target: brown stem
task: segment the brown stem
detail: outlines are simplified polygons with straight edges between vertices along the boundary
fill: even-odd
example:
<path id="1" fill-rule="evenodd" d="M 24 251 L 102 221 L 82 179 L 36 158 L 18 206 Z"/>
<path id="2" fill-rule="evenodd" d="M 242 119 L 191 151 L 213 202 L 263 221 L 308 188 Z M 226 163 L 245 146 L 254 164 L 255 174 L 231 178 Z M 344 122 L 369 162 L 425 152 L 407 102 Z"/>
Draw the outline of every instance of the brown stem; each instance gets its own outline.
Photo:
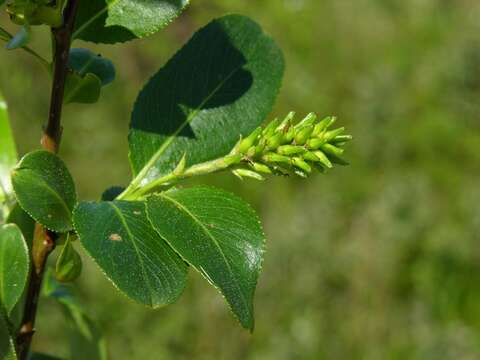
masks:
<path id="1" fill-rule="evenodd" d="M 54 153 L 58 153 L 62 134 L 61 119 L 65 86 L 68 70 L 68 60 L 71 42 L 71 38 L 78 6 L 80 0 L 69 0 L 65 8 L 63 25 L 57 28 L 52 28 L 54 59 L 54 74 L 51 97 L 49 116 L 41 141 L 43 148 Z M 19 360 L 27 359 L 35 328 L 35 321 L 43 276 L 48 257 L 55 247 L 56 234 L 44 229 L 40 224 L 36 224 L 32 250 L 32 265 L 29 284 L 27 290 L 22 324 L 16 338 L 17 350 Z"/>

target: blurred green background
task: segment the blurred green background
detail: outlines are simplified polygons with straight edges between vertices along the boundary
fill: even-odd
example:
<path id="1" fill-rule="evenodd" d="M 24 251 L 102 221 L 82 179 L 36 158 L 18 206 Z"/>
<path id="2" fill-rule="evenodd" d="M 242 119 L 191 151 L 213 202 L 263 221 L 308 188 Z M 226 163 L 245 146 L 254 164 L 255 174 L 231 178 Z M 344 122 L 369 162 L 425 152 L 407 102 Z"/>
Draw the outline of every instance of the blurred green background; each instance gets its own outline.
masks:
<path id="1" fill-rule="evenodd" d="M 130 176 L 127 158 L 127 131 L 132 103 L 144 83 L 199 27 L 213 18 L 233 11 L 254 17 L 284 50 L 288 65 L 283 87 L 272 116 L 282 116 L 292 109 L 301 115 L 312 110 L 322 115 L 335 114 L 356 138 L 346 152 L 351 165 L 308 180 L 274 179 L 267 183 L 241 182 L 228 175 L 217 175 L 202 180 L 236 192 L 253 203 L 264 221 L 269 247 L 256 298 L 256 330 L 252 336 L 241 328 L 229 313 L 222 297 L 192 270 L 186 293 L 178 303 L 155 312 L 134 304 L 118 293 L 89 260 L 79 283 L 79 295 L 91 314 L 98 318 L 107 336 L 112 359 L 442 359 L 479 359 L 480 355 L 480 26 L 480 2 L 471 0 L 207 0 L 194 3 L 169 29 L 147 39 L 109 47 L 78 43 L 113 59 L 119 75 L 95 106 L 70 105 L 66 109 L 61 153 L 75 176 L 81 198 L 94 199 L 110 184 L 126 184 Z M 21 154 L 36 147 L 48 109 L 49 79 L 40 65 L 23 53 L 0 52 L 0 86 L 10 104 L 13 125 Z M 66 353 L 65 323 L 55 304 L 43 299 L 34 348 L 61 355 Z M 47 56 L 47 33 L 39 32 L 32 46 Z"/>

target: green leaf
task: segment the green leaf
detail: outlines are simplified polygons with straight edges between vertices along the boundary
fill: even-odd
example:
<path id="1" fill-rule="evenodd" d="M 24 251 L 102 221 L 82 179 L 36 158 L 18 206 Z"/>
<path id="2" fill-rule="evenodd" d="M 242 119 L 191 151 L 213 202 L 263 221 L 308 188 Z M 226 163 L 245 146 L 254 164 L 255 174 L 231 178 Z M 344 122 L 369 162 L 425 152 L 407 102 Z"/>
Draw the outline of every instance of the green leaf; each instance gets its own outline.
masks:
<path id="1" fill-rule="evenodd" d="M 42 291 L 44 296 L 53 297 L 64 309 L 69 322 L 70 332 L 69 336 L 71 353 L 69 359 L 72 360 L 82 360 L 86 359 L 93 360 L 108 360 L 106 341 L 100 328 L 87 314 L 83 308 L 78 302 L 71 289 L 71 287 L 58 283 L 52 275 L 52 271 L 48 270 L 45 279 Z"/>
<path id="2" fill-rule="evenodd" d="M 7 105 L 0 93 L 0 203 L 7 200 L 12 190 L 10 178 L 10 172 L 17 162 L 17 154 L 13 136 L 10 128 Z"/>
<path id="3" fill-rule="evenodd" d="M 82 269 L 82 260 L 80 256 L 73 246 L 69 236 L 67 234 L 67 239 L 57 260 L 56 265 L 56 278 L 61 282 L 71 282 L 75 280 L 80 276 Z"/>
<path id="4" fill-rule="evenodd" d="M 154 308 L 175 302 L 183 291 L 186 282 L 187 266 L 181 259 L 155 231 L 151 226 L 146 216 L 145 206 L 143 202 L 113 201 L 115 202 L 81 202 L 74 211 L 74 223 L 83 246 L 117 288 L 136 301 Z"/>
<path id="5" fill-rule="evenodd" d="M 19 228 L 15 224 L 0 225 L 0 303 L 7 315 L 9 315 L 21 297 L 28 279 L 29 271 L 29 254 L 27 245 L 23 236 Z"/>
<path id="6" fill-rule="evenodd" d="M 264 34 L 259 26 L 248 18 L 237 15 L 231 15 L 213 21 L 195 34 L 189 42 L 152 78 L 141 92 L 137 100 L 133 111 L 129 138 L 130 150 L 129 156 L 135 178 L 134 185 L 145 184 L 160 176 L 172 171 L 186 152 L 187 166 L 221 157 L 228 153 L 239 139 L 240 135 L 246 136 L 259 126 L 271 110 L 281 83 L 284 67 L 284 63 L 282 53 L 272 40 Z"/>
<path id="7" fill-rule="evenodd" d="M 147 201 L 147 210 L 149 219 L 156 230 L 180 255 L 186 261 L 195 268 L 224 295 L 234 313 L 244 327 L 253 330 L 254 325 L 253 298 L 261 266 L 264 251 L 265 239 L 258 217 L 249 205 L 232 194 L 216 189 L 201 187 L 170 191 L 149 197 Z"/>
<path id="8" fill-rule="evenodd" d="M 142 38 L 152 34 L 163 28 L 179 15 L 188 4 L 190 0 L 92 0 L 80 2 L 73 38 L 78 38 L 87 41 L 98 43 L 111 43 L 123 42 L 137 38 Z"/>
<path id="9" fill-rule="evenodd" d="M 35 227 L 35 222 L 21 207 L 18 203 L 15 203 L 12 208 L 6 220 L 6 224 L 13 224 L 17 225 L 20 229 L 27 244 L 30 250 L 32 246 Z"/>
<path id="10" fill-rule="evenodd" d="M 8 324 L 3 315 L 0 312 L 0 360 L 17 360 L 14 343 L 12 338 L 10 332 Z"/>
<path id="11" fill-rule="evenodd" d="M 102 84 L 101 80 L 94 73 L 89 73 L 84 76 L 83 77 L 75 73 L 69 73 L 66 82 L 65 86 L 64 103 L 67 104 L 72 103 L 76 103 L 89 104 L 97 102 L 100 96 Z"/>
<path id="12" fill-rule="evenodd" d="M 92 73 L 100 79 L 103 86 L 104 86 L 112 82 L 115 78 L 115 67 L 111 61 L 87 49 L 79 48 L 70 49 L 69 62 L 69 67 L 82 77 L 89 73 Z"/>
<path id="13" fill-rule="evenodd" d="M 76 195 L 74 182 L 67 168 L 63 162 L 58 156 L 46 151 L 41 150 L 32 152 L 24 156 L 16 167 L 12 172 L 12 183 L 18 201 L 24 210 L 38 222 L 51 230 L 59 232 L 66 232 L 73 229 L 71 218 L 71 213 L 76 203 Z"/>

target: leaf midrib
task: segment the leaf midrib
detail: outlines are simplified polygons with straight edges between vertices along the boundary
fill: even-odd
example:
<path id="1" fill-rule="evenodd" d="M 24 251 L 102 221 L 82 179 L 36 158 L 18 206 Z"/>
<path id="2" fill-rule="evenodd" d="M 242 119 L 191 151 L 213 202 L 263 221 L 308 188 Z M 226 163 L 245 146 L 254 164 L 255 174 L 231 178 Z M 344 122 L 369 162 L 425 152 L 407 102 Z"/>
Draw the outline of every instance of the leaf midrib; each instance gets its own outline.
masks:
<path id="1" fill-rule="evenodd" d="M 139 261 L 142 274 L 150 292 L 149 294 L 151 306 L 153 306 L 153 298 L 152 296 L 154 292 L 151 285 L 147 275 L 146 268 L 142 258 L 140 252 L 134 239 L 135 238 L 120 208 L 113 203 L 109 202 L 108 205 L 112 208 L 119 218 L 127 233 L 130 239 L 130 241 L 134 248 L 135 253 Z"/>
<path id="2" fill-rule="evenodd" d="M 167 138 L 156 152 L 133 180 L 131 185 L 135 186 L 139 185 L 149 171 L 163 154 L 173 141 L 186 126 L 197 116 L 201 109 L 225 84 L 235 73 L 241 69 L 243 65 L 239 65 L 239 66 L 232 70 L 212 91 L 194 110 L 186 119 L 177 129 L 174 133 Z"/>
<path id="3" fill-rule="evenodd" d="M 219 243 L 211 233 L 205 226 L 189 209 L 179 202 L 163 193 L 158 194 L 168 201 L 172 202 L 176 207 L 183 211 L 193 219 L 200 227 L 212 241 L 220 253 L 233 280 L 236 287 L 240 294 L 240 297 L 244 305 L 248 312 L 250 312 L 250 308 L 244 294 L 232 269 L 228 260 Z M 207 276 L 210 278 L 210 275 Z M 203 271 L 200 272 L 203 273 Z"/>

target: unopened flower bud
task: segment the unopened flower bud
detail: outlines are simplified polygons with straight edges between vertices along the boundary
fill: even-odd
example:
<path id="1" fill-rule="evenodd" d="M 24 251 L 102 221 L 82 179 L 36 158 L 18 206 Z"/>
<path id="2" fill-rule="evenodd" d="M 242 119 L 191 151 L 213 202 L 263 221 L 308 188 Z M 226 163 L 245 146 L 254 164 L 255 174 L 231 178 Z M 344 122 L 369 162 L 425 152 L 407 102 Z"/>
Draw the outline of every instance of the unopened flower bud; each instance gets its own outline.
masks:
<path id="1" fill-rule="evenodd" d="M 281 155 L 274 153 L 268 153 L 264 155 L 263 154 L 262 160 L 268 163 L 288 163 L 290 162 L 290 158 L 286 156 Z"/>
<path id="2" fill-rule="evenodd" d="M 323 165 L 328 168 L 332 168 L 333 166 L 329 158 L 321 151 L 315 151 L 314 153 L 317 157 L 322 165 Z"/>
<path id="3" fill-rule="evenodd" d="M 277 128 L 277 131 L 284 131 L 289 129 L 292 121 L 295 115 L 295 112 L 290 112 L 281 123 Z"/>
<path id="4" fill-rule="evenodd" d="M 267 140 L 267 147 L 270 149 L 274 149 L 279 148 L 277 147 L 281 145 L 282 140 L 284 136 L 282 133 L 277 133 L 271 137 L 270 136 Z"/>
<path id="5" fill-rule="evenodd" d="M 295 143 L 298 145 L 304 145 L 306 142 L 310 137 L 313 131 L 313 127 L 311 126 L 307 127 L 305 127 L 297 132 L 295 136 Z"/>
<path id="6" fill-rule="evenodd" d="M 282 155 L 290 155 L 299 154 L 305 152 L 306 150 L 303 146 L 287 145 L 283 145 L 279 147 L 278 146 L 277 152 Z"/>
<path id="7" fill-rule="evenodd" d="M 277 117 L 276 119 L 269 123 L 265 128 L 262 133 L 262 135 L 266 138 L 273 136 L 276 130 L 280 123 L 280 121 Z"/>
<path id="8" fill-rule="evenodd" d="M 309 113 L 302 121 L 295 126 L 296 129 L 302 129 L 305 127 L 309 127 L 313 126 L 317 118 L 316 114 L 314 113 Z"/>
<path id="9" fill-rule="evenodd" d="M 237 164 L 241 161 L 242 157 L 242 155 L 240 154 L 236 154 L 232 155 L 227 155 L 224 159 L 224 161 L 227 167 L 233 165 L 233 164 Z"/>
<path id="10" fill-rule="evenodd" d="M 335 144 L 344 143 L 345 143 L 352 140 L 354 138 L 350 135 L 339 135 L 335 137 L 331 142 Z"/>
<path id="11" fill-rule="evenodd" d="M 312 136 L 316 137 L 317 136 L 323 131 L 327 129 L 329 127 L 336 121 L 336 117 L 326 117 L 316 125 L 312 134 Z"/>
<path id="12" fill-rule="evenodd" d="M 233 174 L 241 179 L 245 178 L 243 177 L 255 179 L 261 181 L 265 180 L 264 177 L 256 172 L 250 170 L 244 169 L 237 169 L 232 171 Z"/>
<path id="13" fill-rule="evenodd" d="M 343 127 L 339 128 L 334 130 L 328 131 L 323 135 L 325 142 L 329 142 L 341 134 L 345 131 L 345 128 Z"/>
<path id="14" fill-rule="evenodd" d="M 263 164 L 253 162 L 255 163 L 250 163 L 250 165 L 253 169 L 254 170 L 261 173 L 271 174 L 272 173 L 271 169 L 267 166 Z"/>
<path id="15" fill-rule="evenodd" d="M 315 138 L 314 138 L 307 141 L 307 147 L 310 149 L 316 150 L 320 148 L 325 142 L 323 139 Z"/>
<path id="16" fill-rule="evenodd" d="M 262 127 L 258 127 L 258 128 L 254 130 L 251 134 L 240 143 L 239 150 L 240 153 L 244 153 L 248 151 L 255 143 L 258 137 L 261 133 L 262 131 Z"/>
<path id="17" fill-rule="evenodd" d="M 301 158 L 297 157 L 292 159 L 292 164 L 297 167 L 306 172 L 306 173 L 310 173 L 312 170 L 311 166 Z"/>
<path id="18" fill-rule="evenodd" d="M 329 144 L 323 144 L 321 148 L 324 153 L 336 156 L 340 156 L 343 154 L 344 150 L 333 145 Z"/>

